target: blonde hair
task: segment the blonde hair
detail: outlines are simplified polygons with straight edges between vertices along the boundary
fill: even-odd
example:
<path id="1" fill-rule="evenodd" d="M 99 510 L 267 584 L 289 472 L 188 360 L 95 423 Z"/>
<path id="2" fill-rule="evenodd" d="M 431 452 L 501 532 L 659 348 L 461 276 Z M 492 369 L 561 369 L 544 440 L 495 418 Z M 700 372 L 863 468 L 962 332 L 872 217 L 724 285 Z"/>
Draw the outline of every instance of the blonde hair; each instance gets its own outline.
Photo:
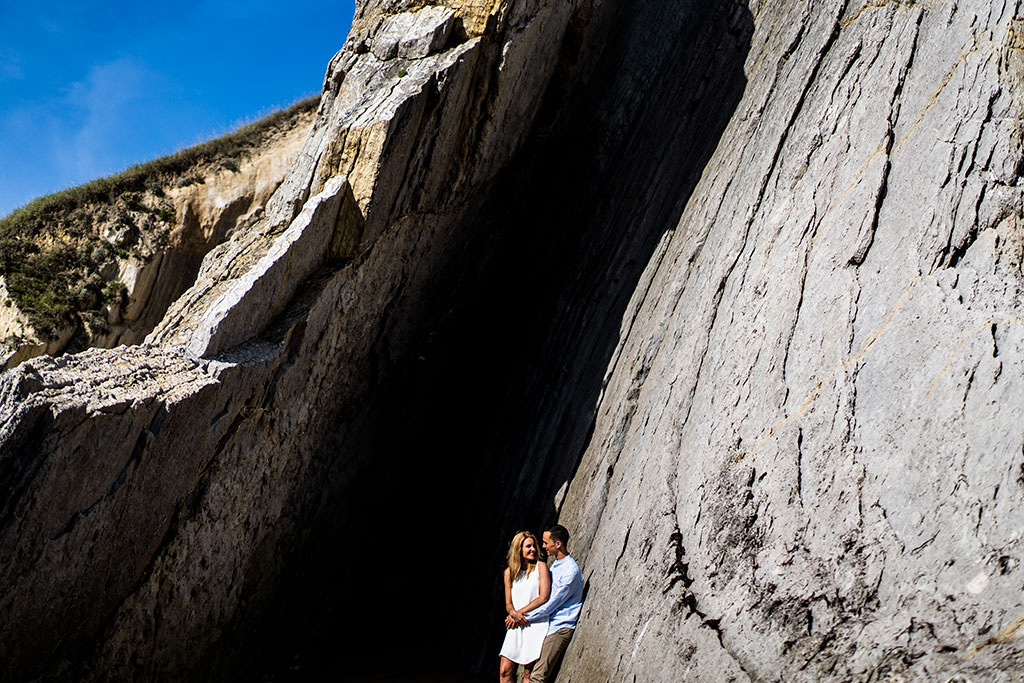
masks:
<path id="1" fill-rule="evenodd" d="M 537 539 L 535 535 L 527 531 L 521 531 L 516 534 L 511 542 L 508 557 L 509 581 L 513 583 L 518 576 L 520 571 L 523 571 L 523 564 L 522 549 L 524 544 L 527 539 L 532 539 L 537 546 Z M 525 569 L 528 577 L 536 567 L 536 563 L 528 563 Z"/>

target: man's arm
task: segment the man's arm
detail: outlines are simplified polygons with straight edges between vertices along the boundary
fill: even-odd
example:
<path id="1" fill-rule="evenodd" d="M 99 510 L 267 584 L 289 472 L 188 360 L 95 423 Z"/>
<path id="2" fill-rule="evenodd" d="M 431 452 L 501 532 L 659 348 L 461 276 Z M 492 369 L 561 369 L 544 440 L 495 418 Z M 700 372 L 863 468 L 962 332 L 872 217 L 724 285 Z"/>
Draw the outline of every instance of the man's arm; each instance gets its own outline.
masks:
<path id="1" fill-rule="evenodd" d="M 528 623 L 533 623 L 547 617 L 563 605 L 570 594 L 573 577 L 573 572 L 569 571 L 564 571 L 557 574 L 552 572 L 551 592 L 548 601 L 530 613 L 524 615 Z"/>

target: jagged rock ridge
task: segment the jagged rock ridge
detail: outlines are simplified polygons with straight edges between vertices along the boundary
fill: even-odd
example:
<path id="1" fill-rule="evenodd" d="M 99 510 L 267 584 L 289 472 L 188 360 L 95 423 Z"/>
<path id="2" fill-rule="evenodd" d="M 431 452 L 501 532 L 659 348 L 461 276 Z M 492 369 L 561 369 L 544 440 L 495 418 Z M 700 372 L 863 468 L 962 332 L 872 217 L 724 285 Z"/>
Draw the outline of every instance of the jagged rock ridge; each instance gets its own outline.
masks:
<path id="1" fill-rule="evenodd" d="M 193 285 L 140 347 L 29 361 L 0 379 L 0 595 L 0 654 L 6 677 L 157 678 L 239 675 L 261 642 L 290 648 L 289 630 L 322 651 L 367 652 L 360 638 L 421 599 L 419 558 L 440 559 L 438 586 L 455 599 L 455 629 L 438 629 L 411 658 L 438 651 L 480 668 L 493 664 L 501 538 L 561 518 L 588 579 L 588 600 L 562 676 L 567 680 L 788 680 L 920 678 L 1010 679 L 1019 667 L 1021 457 L 1019 302 L 1021 279 L 1020 6 L 961 2 L 703 3 L 633 7 L 611 1 L 362 3 L 345 48 L 331 61 L 314 129 L 259 220 L 210 253 Z M 470 557 L 445 571 L 451 543 Z M 352 539 L 381 556 L 363 562 Z"/>

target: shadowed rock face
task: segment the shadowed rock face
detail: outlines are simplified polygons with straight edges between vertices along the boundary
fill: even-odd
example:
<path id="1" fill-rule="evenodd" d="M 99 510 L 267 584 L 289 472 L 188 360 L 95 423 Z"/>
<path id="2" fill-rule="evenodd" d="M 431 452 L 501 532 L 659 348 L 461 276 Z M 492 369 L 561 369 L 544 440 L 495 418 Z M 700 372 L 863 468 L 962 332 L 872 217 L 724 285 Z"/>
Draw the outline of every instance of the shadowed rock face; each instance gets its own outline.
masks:
<path id="1" fill-rule="evenodd" d="M 886 3 L 491 1 L 425 2 L 362 2 L 349 39 L 329 67 L 310 137 L 259 220 L 214 250 L 144 346 L 30 361 L 0 378 L 0 656 L 3 678 L 178 679 L 335 674 L 367 660 L 489 670 L 498 649 L 502 544 L 519 528 L 565 523 L 588 582 L 587 601 L 560 680 L 788 680 L 922 678 L 1008 679 L 1020 668 L 1022 456 L 1020 301 L 1021 283 L 1021 21 L 1014 3 Z"/>
<path id="2" fill-rule="evenodd" d="M 607 32 L 596 46 L 564 47 L 564 78 L 556 75 L 535 133 L 503 174 L 491 198 L 473 219 L 479 226 L 462 259 L 474 266 L 446 288 L 394 382 L 380 391 L 369 449 L 383 454 L 363 489 L 374 493 L 359 505 L 385 522 L 385 528 L 406 528 L 402 544 L 416 558 L 453 550 L 468 568 L 434 580 L 450 595 L 501 595 L 500 576 L 507 541 L 521 528 L 539 529 L 557 519 L 556 507 L 587 440 L 604 372 L 615 346 L 623 310 L 663 231 L 677 219 L 746 83 L 742 68 L 751 31 L 750 12 L 736 3 L 684 4 L 625 8 L 605 19 Z M 502 637 L 503 604 L 473 602 L 458 606 L 469 631 L 486 635 L 486 640 L 455 640 L 452 648 L 479 667 L 491 668 Z M 378 511 L 372 498 L 387 489 L 409 505 Z M 588 78 L 572 82 L 570 66 L 593 59 Z M 396 481 L 391 462 L 408 462 L 407 476 Z M 397 565 L 391 581 L 400 582 L 408 568 Z M 628 49 L 643 40 L 644 51 Z M 419 518 L 411 527 L 409 509 Z"/>

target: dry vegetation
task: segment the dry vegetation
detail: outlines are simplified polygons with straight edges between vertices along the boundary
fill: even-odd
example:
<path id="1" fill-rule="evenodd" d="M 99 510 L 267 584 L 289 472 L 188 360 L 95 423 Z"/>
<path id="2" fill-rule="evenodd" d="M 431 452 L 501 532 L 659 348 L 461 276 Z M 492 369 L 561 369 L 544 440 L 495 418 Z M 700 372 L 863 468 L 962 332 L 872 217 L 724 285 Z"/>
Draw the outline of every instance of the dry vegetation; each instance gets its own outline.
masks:
<path id="1" fill-rule="evenodd" d="M 313 96 L 226 135 L 158 159 L 134 166 L 118 174 L 41 197 L 0 219 L 0 271 L 10 296 L 4 305 L 16 304 L 38 331 L 51 336 L 78 314 L 102 326 L 100 311 L 106 303 L 124 296 L 124 287 L 112 282 L 112 274 L 100 272 L 113 256 L 125 257 L 136 242 L 139 230 L 147 230 L 149 242 L 159 243 L 176 218 L 169 202 L 163 200 L 166 188 L 204 182 L 199 170 L 217 166 L 237 171 L 236 160 L 262 145 L 265 140 L 293 118 L 316 108 L 320 96 Z"/>

